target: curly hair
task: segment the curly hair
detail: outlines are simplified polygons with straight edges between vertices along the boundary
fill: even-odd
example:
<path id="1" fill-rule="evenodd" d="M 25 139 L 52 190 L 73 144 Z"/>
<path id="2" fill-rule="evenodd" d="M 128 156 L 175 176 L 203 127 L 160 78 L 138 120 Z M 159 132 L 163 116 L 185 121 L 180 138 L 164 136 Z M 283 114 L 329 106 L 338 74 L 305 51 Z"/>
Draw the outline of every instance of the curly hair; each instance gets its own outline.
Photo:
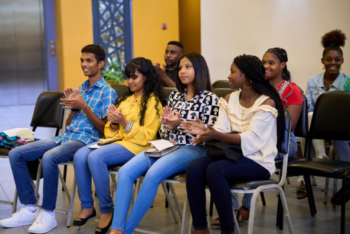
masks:
<path id="1" fill-rule="evenodd" d="M 270 84 L 268 79 L 266 79 L 265 74 L 265 69 L 260 59 L 256 56 L 248 55 L 243 54 L 234 58 L 234 63 L 239 69 L 243 73 L 244 73 L 246 78 L 257 92 L 269 96 L 275 103 L 275 105 L 278 112 L 277 123 L 277 146 L 279 147 L 284 140 L 285 122 L 284 114 L 284 110 L 280 96 L 274 87 Z"/>
<path id="2" fill-rule="evenodd" d="M 152 93 L 154 94 L 156 101 L 155 108 L 159 116 L 161 115 L 162 109 L 158 109 L 158 105 L 159 101 L 164 107 L 166 104 L 166 100 L 164 92 L 162 88 L 162 83 L 157 75 L 154 67 L 152 64 L 151 60 L 142 57 L 138 57 L 133 59 L 126 65 L 124 75 L 129 78 L 135 75 L 135 72 L 138 71 L 146 78 L 143 85 L 143 89 L 144 93 L 141 100 L 140 123 L 141 127 L 144 123 L 145 114 L 147 107 L 147 103 Z M 127 92 L 125 92 L 122 96 L 117 99 L 116 107 L 119 107 L 120 104 L 130 96 L 134 93 L 129 88 Z"/>
<path id="3" fill-rule="evenodd" d="M 339 47 L 344 47 L 345 45 L 346 36 L 341 30 L 337 29 L 335 30 L 333 30 L 325 34 L 321 39 L 321 43 L 325 49 L 324 49 L 323 53 L 323 57 L 329 51 L 334 50 L 338 51 L 343 57 L 343 52 L 341 48 Z"/>

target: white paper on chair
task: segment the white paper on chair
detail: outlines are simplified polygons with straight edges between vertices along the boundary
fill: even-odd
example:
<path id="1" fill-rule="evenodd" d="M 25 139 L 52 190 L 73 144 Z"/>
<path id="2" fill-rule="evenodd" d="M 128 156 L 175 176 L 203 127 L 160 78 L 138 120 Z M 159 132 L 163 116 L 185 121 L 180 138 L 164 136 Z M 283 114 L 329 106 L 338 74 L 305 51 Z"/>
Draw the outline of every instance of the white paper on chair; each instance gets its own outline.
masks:
<path id="1" fill-rule="evenodd" d="M 96 144 L 98 143 L 96 143 L 94 144 L 89 146 L 89 148 L 96 149 L 103 147 Z"/>
<path id="2" fill-rule="evenodd" d="M 21 130 L 28 130 L 32 132 L 34 135 L 34 131 L 33 133 L 30 129 L 26 128 L 14 128 L 12 129 L 11 129 L 3 131 L 4 133 L 10 137 L 16 136 L 16 133 Z"/>
<path id="3" fill-rule="evenodd" d="M 173 144 L 169 141 L 161 139 L 162 140 L 149 141 L 157 150 L 161 151 L 167 148 L 173 147 L 175 145 Z"/>

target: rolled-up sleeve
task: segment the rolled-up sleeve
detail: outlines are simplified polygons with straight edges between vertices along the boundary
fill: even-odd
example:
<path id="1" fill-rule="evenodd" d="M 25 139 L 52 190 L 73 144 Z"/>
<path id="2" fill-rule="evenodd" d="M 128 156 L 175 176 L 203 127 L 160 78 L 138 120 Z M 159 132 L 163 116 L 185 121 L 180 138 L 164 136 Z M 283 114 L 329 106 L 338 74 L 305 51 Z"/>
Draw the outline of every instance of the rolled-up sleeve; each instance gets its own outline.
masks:
<path id="1" fill-rule="evenodd" d="M 268 139 L 274 135 L 272 131 L 276 131 L 276 121 L 277 113 L 276 109 L 269 106 L 263 105 L 252 118 L 252 119 L 247 130 L 239 134 L 241 137 L 241 146 L 243 155 L 250 155 L 255 153 L 261 150 L 268 143 Z M 267 110 L 275 110 L 272 112 Z"/>

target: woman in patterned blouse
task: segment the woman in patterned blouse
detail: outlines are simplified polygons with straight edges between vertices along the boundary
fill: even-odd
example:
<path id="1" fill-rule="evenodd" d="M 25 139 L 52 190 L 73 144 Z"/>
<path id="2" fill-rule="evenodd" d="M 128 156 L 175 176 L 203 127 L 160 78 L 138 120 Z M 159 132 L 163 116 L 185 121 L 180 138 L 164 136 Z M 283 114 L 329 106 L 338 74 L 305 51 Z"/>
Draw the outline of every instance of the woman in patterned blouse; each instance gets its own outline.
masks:
<path id="1" fill-rule="evenodd" d="M 205 155 L 205 149 L 202 145 L 191 146 L 191 139 L 196 136 L 183 132 L 179 125 L 183 121 L 194 121 L 198 119 L 213 126 L 217 118 L 219 110 L 218 104 L 219 98 L 211 92 L 211 85 L 208 68 L 206 62 L 202 56 L 196 53 L 189 53 L 182 56 L 179 61 L 179 69 L 176 84 L 178 91 L 173 91 L 170 95 L 167 105 L 163 110 L 164 117 L 160 119 L 162 123 L 159 131 L 161 138 L 178 142 L 179 148 L 166 156 L 159 158 L 148 158 L 143 151 L 136 156 L 121 168 L 118 175 L 118 187 L 115 199 L 116 201 L 111 233 L 117 233 L 132 234 L 144 215 L 152 204 L 158 189 L 159 184 L 164 180 L 173 175 L 178 173 L 185 172 L 190 162 Z M 133 182 L 142 175 L 147 172 L 140 191 L 128 217 L 127 216 L 132 195 Z"/>

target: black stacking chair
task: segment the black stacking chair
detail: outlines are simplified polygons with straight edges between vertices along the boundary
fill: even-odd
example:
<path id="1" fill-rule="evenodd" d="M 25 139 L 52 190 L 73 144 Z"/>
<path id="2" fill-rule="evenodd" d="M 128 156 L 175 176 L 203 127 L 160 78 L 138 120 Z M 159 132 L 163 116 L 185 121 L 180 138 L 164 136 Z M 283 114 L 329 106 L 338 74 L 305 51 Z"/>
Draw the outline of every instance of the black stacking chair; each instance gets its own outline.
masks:
<path id="1" fill-rule="evenodd" d="M 163 87 L 163 90 L 167 99 L 168 99 L 168 98 L 170 95 L 172 91 L 176 91 L 177 89 L 174 87 Z"/>
<path id="2" fill-rule="evenodd" d="M 321 94 L 316 103 L 310 128 L 306 138 L 305 156 L 306 158 L 296 160 L 288 164 L 288 176 L 304 175 L 309 204 L 310 211 L 312 218 L 317 213 L 310 179 L 310 175 L 342 179 L 342 185 L 344 189 L 343 200 L 341 208 L 341 234 L 345 233 L 345 197 L 347 177 L 350 172 L 350 162 L 346 162 L 337 160 L 332 160 L 316 158 L 311 158 L 312 139 L 350 140 L 350 124 L 348 124 L 350 117 L 350 111 L 348 107 L 350 106 L 350 92 L 334 91 Z"/>
<path id="3" fill-rule="evenodd" d="M 215 93 L 220 99 L 221 97 L 224 98 L 226 97 L 226 95 L 233 93 L 231 92 L 235 92 L 232 89 L 228 88 L 215 88 L 213 89 L 213 93 Z"/>
<path id="4" fill-rule="evenodd" d="M 304 139 L 307 135 L 308 129 L 308 113 L 307 100 L 305 95 L 303 93 L 303 105 L 301 113 L 299 117 L 298 122 L 294 130 L 294 135 L 297 137 L 304 137 Z M 277 217 L 276 222 L 276 226 L 279 226 L 280 230 L 283 230 L 283 210 L 280 198 L 278 201 Z M 275 162 L 276 168 L 281 170 L 282 168 L 283 163 L 283 159 L 276 159 Z M 295 156 L 293 157 L 288 158 L 288 163 L 298 159 L 299 158 Z"/>
<path id="5" fill-rule="evenodd" d="M 216 81 L 212 84 L 213 88 L 229 88 L 229 84 L 228 86 L 229 82 L 227 78 L 226 80 L 218 80 Z"/>
<path id="6" fill-rule="evenodd" d="M 126 92 L 129 90 L 128 86 L 120 84 L 114 84 L 116 85 L 111 85 L 112 88 L 117 92 L 117 96 L 120 97 Z"/>
<path id="7" fill-rule="evenodd" d="M 56 132 L 55 136 L 58 136 L 59 131 L 62 127 L 63 117 L 64 110 L 60 104 L 60 98 L 63 97 L 63 93 L 47 91 L 40 94 L 37 100 L 33 114 L 30 126 L 33 127 L 32 131 L 34 132 L 37 127 L 43 127 L 56 128 Z M 37 162 L 33 161 L 28 163 L 34 165 L 36 162 L 38 165 L 38 173 L 35 175 L 31 175 L 37 182 L 37 186 L 35 186 L 35 194 L 38 199 L 38 195 L 39 181 L 41 177 L 41 161 Z M 17 197 L 17 189 L 16 189 L 14 198 L 14 202 L 4 201 L 0 200 L 0 203 L 5 204 L 12 205 L 12 214 L 16 211 L 18 195 Z M 7 158 L 10 150 L 6 149 L 0 149 L 0 158 Z"/>

